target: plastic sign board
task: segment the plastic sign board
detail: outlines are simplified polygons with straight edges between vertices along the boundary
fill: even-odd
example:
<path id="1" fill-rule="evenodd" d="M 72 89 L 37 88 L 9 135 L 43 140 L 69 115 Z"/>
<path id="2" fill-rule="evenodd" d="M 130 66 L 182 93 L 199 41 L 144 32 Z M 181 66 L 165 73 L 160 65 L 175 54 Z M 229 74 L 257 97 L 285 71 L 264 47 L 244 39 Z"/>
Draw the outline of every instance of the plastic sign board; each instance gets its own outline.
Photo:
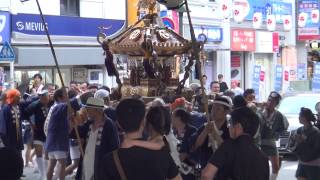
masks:
<path id="1" fill-rule="evenodd" d="M 11 37 L 10 27 L 11 23 L 10 25 L 11 20 L 11 16 L 9 12 L 0 11 L 0 43 L 2 43 L 6 41 L 10 41 Z"/>
<path id="2" fill-rule="evenodd" d="M 231 50 L 234 51 L 247 51 L 254 52 L 256 48 L 255 39 L 255 31 L 250 29 L 232 29 L 231 32 Z"/>
<path id="3" fill-rule="evenodd" d="M 218 27 L 212 26 L 199 26 L 195 25 L 194 28 L 195 34 L 198 40 L 201 41 L 204 39 L 204 35 L 206 36 L 207 42 L 222 42 L 223 40 L 223 29 Z"/>
<path id="4" fill-rule="evenodd" d="M 283 69 L 282 65 L 278 65 L 280 64 L 276 65 L 275 81 L 274 87 L 275 91 L 280 92 L 282 91 L 282 87 L 283 73 Z"/>
<path id="5" fill-rule="evenodd" d="M 260 97 L 259 99 L 260 91 L 260 80 L 261 68 L 262 70 L 261 66 L 257 65 L 254 66 L 254 67 L 252 83 L 252 88 L 254 89 L 256 96 L 256 98 L 259 102 Z"/>
<path id="6" fill-rule="evenodd" d="M 312 82 L 312 91 L 316 92 L 320 92 L 320 63 L 318 62 L 314 64 L 314 72 Z"/>
<path id="7" fill-rule="evenodd" d="M 5 42 L 0 52 L 0 61 L 14 61 L 15 59 L 15 54 L 12 47 L 11 46 L 8 42 Z"/>
<path id="8" fill-rule="evenodd" d="M 45 15 L 46 24 L 48 27 L 50 35 L 57 36 L 96 37 L 99 32 L 98 27 L 102 26 L 111 27 L 107 29 L 106 28 L 105 32 L 107 36 L 112 36 L 118 33 L 122 30 L 125 25 L 125 20 L 110 19 L 94 18 L 70 17 L 71 16 L 59 16 Z M 12 32 L 21 34 L 30 35 L 39 35 L 46 36 L 45 29 L 45 25 L 43 24 L 39 15 L 31 14 L 13 14 L 11 17 L 12 21 L 11 22 Z"/>

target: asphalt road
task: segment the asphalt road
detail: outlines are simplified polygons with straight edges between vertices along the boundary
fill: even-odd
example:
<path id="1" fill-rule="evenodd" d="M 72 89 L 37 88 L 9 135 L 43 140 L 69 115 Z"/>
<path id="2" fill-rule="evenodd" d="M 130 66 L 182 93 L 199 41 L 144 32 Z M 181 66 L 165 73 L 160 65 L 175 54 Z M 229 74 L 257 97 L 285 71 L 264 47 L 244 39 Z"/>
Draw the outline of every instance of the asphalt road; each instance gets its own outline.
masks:
<path id="1" fill-rule="evenodd" d="M 297 168 L 297 161 L 291 160 L 286 160 L 282 162 L 282 166 L 280 170 L 279 177 L 278 175 L 278 180 L 295 180 L 295 172 Z M 34 173 L 33 170 L 34 172 L 33 168 L 25 168 L 24 173 L 27 176 L 21 179 L 24 180 L 38 180 L 39 178 L 39 173 Z M 73 178 L 67 177 L 66 180 L 70 180 Z"/>
<path id="2" fill-rule="evenodd" d="M 281 168 L 279 173 L 278 180 L 292 180 L 296 179 L 295 176 L 295 174 L 297 167 L 298 162 L 296 161 L 283 161 L 282 164 Z"/>

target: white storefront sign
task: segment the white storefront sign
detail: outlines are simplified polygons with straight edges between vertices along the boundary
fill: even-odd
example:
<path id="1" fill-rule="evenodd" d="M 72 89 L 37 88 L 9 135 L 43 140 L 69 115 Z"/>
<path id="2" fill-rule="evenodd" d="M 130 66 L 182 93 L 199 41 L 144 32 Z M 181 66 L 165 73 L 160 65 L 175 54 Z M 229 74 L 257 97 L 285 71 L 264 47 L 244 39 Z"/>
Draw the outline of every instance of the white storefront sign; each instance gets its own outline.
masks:
<path id="1" fill-rule="evenodd" d="M 256 52 L 259 53 L 273 53 L 273 33 L 271 32 L 262 32 L 256 31 Z"/>

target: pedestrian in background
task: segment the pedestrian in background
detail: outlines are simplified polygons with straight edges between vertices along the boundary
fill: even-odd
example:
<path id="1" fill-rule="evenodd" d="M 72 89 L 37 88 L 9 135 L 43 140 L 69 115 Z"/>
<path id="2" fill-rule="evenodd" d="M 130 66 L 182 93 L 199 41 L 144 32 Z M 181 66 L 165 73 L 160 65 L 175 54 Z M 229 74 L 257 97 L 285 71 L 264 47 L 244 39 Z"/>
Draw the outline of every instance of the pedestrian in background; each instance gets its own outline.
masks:
<path id="1" fill-rule="evenodd" d="M 243 89 L 239 87 L 239 81 L 237 80 L 233 80 L 231 83 L 231 91 L 234 92 L 235 96 L 240 95 L 242 95 L 244 93 Z"/>
<path id="2" fill-rule="evenodd" d="M 298 169 L 297 167 L 296 176 L 298 180 L 316 180 L 320 179 L 320 130 L 313 125 L 316 120 L 315 116 L 311 110 L 307 108 L 301 108 L 299 116 L 299 122 L 304 126 L 297 129 L 296 133 L 293 138 L 295 143 L 295 147 L 293 151 L 297 156 L 299 160 Z"/>
<path id="3" fill-rule="evenodd" d="M 213 100 L 217 97 L 221 95 L 222 95 L 220 87 L 220 83 L 218 81 L 214 81 L 210 83 L 210 92 L 208 93 L 209 97 L 209 99 L 212 99 Z"/>
<path id="4" fill-rule="evenodd" d="M 227 83 L 223 81 L 223 77 L 224 78 L 222 74 L 219 74 L 218 77 L 218 81 L 220 88 L 220 92 L 222 92 L 222 93 L 229 89 Z"/>
<path id="5" fill-rule="evenodd" d="M 272 172 L 270 176 L 270 180 L 276 180 L 277 178 L 280 167 L 280 163 L 278 150 L 276 146 L 276 142 L 279 138 L 280 134 L 284 132 L 288 128 L 289 124 L 287 118 L 280 112 L 275 108 L 279 105 L 279 104 L 281 100 L 281 95 L 274 91 L 269 94 L 268 100 L 264 108 L 258 111 L 261 115 L 261 131 L 260 129 L 261 137 L 261 148 L 264 153 L 268 156 L 272 166 Z"/>
<path id="6" fill-rule="evenodd" d="M 38 73 L 34 75 L 32 81 L 31 79 L 30 87 L 29 85 L 27 92 L 25 92 L 31 95 L 36 95 L 41 92 L 44 87 L 44 85 L 42 83 L 43 78 L 42 77 L 40 73 Z"/>

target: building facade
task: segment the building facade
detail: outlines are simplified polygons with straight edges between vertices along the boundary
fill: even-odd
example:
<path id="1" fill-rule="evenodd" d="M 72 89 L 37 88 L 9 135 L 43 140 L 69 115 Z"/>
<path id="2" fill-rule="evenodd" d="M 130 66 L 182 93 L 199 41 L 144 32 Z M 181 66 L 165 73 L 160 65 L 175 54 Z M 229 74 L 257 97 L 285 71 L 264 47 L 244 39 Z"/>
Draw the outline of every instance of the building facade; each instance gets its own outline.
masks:
<path id="1" fill-rule="evenodd" d="M 218 79 L 217 76 L 219 74 L 223 74 L 225 82 L 230 82 L 230 66 L 231 62 L 230 57 L 230 20 L 223 17 L 219 8 L 219 2 L 216 1 L 204 0 L 199 1 L 195 0 L 188 0 L 189 4 L 191 13 L 192 21 L 195 33 L 197 40 L 202 41 L 205 34 L 206 40 L 204 47 L 205 56 L 202 60 L 204 68 L 204 74 L 206 74 L 208 78 L 205 87 L 209 89 L 210 82 Z M 183 20 L 183 36 L 188 39 L 191 39 L 189 22 L 186 13 L 184 13 Z M 190 79 L 190 83 L 199 82 L 199 81 L 194 79 L 194 74 L 192 74 Z"/>
<path id="2" fill-rule="evenodd" d="M 73 80 L 79 82 L 86 82 L 98 84 L 106 84 L 110 86 L 116 84 L 113 79 L 107 76 L 104 65 L 104 58 L 103 51 L 100 45 L 97 41 L 97 34 L 102 31 L 98 27 L 106 27 L 102 32 L 111 37 L 116 35 L 122 31 L 126 26 L 126 0 L 120 0 L 115 1 L 109 0 L 39 0 L 51 37 L 61 69 L 63 78 L 66 84 Z M 44 78 L 45 82 L 54 83 L 61 85 L 54 62 L 45 32 L 44 26 L 40 18 L 38 8 L 35 1 L 27 1 L 23 3 L 16 1 L 4 0 L 0 2 L 0 10 L 10 12 L 10 20 L 6 22 L 11 26 L 10 36 L 9 40 L 16 54 L 15 69 L 15 82 L 22 83 L 26 81 L 36 73 L 41 73 Z"/>
<path id="3" fill-rule="evenodd" d="M 205 62 L 205 71 L 208 77 L 208 81 L 207 88 L 210 81 L 217 80 L 217 75 L 222 74 L 229 87 L 232 81 L 237 81 L 242 89 L 250 88 L 254 88 L 260 101 L 265 100 L 269 92 L 275 90 L 281 92 L 285 92 L 290 86 L 290 81 L 296 81 L 297 75 L 296 23 L 296 9 L 294 0 L 281 0 L 277 1 L 271 0 L 245 0 L 195 1 L 189 0 L 193 24 L 197 37 L 204 33 L 209 39 L 205 45 L 205 50 L 207 54 Z M 184 37 L 190 38 L 189 25 L 185 14 L 183 21 L 184 26 L 183 33 Z"/>
<path id="4" fill-rule="evenodd" d="M 259 101 L 265 101 L 269 93 L 274 90 L 282 93 L 286 91 L 289 86 L 289 82 L 294 80 L 297 75 L 296 65 L 297 63 L 296 53 L 295 8 L 295 0 L 281 0 L 277 1 L 267 0 L 258 1 L 250 0 L 236 0 L 232 2 L 243 14 L 242 20 L 240 21 L 234 17 L 231 23 L 231 48 L 232 68 L 238 65 L 233 71 L 239 70 L 240 77 L 234 80 L 240 80 L 240 85 L 243 89 L 250 88 L 254 88 Z"/>

